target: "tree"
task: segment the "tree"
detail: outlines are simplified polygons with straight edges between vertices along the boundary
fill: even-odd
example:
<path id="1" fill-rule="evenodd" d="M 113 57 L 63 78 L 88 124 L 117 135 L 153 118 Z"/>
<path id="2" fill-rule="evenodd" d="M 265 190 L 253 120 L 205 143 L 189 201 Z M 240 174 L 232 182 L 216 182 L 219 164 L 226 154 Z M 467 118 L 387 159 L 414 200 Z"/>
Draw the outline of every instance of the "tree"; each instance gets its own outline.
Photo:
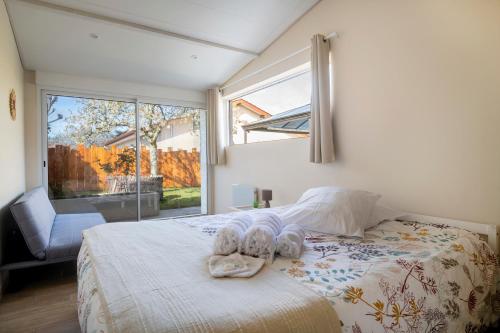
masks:
<path id="1" fill-rule="evenodd" d="M 75 142 L 87 145 L 102 145 L 110 139 L 135 128 L 135 106 L 131 103 L 113 101 L 89 99 L 82 99 L 82 104 L 77 113 L 69 117 L 66 131 L 70 132 Z M 198 110 L 188 107 L 144 103 L 139 106 L 140 122 L 140 132 L 141 142 L 148 146 L 150 154 L 150 159 L 151 175 L 154 176 L 158 175 L 157 148 L 159 135 L 169 120 L 189 115 L 195 116 L 198 112 Z"/>
<path id="2" fill-rule="evenodd" d="M 122 152 L 117 154 L 117 159 L 113 162 L 100 163 L 100 160 L 96 160 L 102 170 L 108 174 L 108 175 L 117 172 L 123 173 L 126 177 L 127 176 L 133 173 L 135 169 L 136 153 L 135 148 L 125 147 Z"/>
<path id="3" fill-rule="evenodd" d="M 80 99 L 80 106 L 77 111 L 67 118 L 66 131 L 69 133 L 76 143 L 83 144 L 87 146 L 95 145 L 102 146 L 109 140 L 135 127 L 135 113 L 134 104 L 124 102 L 90 99 Z"/>
<path id="4" fill-rule="evenodd" d="M 57 111 L 54 105 L 58 100 L 58 96 L 48 95 L 47 98 L 47 122 L 48 132 L 50 133 L 52 124 L 62 119 L 63 119 L 63 115 L 59 113 L 57 113 Z"/>
<path id="5" fill-rule="evenodd" d="M 56 134 L 50 133 L 48 136 L 48 144 L 49 146 L 60 145 L 75 146 L 75 143 L 72 137 L 66 132 L 60 132 Z"/>
<path id="6" fill-rule="evenodd" d="M 196 116 L 196 110 L 191 108 L 185 107 L 173 106 L 154 104 L 141 104 L 140 110 L 141 139 L 149 145 L 151 175 L 154 176 L 158 175 L 157 146 L 158 138 L 162 130 L 166 125 L 168 121 L 183 116 L 189 115 Z"/>

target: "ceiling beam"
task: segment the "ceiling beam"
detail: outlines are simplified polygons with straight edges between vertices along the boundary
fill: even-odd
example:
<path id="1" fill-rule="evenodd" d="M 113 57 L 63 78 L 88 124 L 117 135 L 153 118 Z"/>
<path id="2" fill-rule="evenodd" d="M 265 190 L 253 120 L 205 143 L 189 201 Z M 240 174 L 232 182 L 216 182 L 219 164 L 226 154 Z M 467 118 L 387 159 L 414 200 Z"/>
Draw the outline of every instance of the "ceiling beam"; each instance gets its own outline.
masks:
<path id="1" fill-rule="evenodd" d="M 161 29 L 150 26 L 132 22 L 117 18 L 105 15 L 93 13 L 88 11 L 72 8 L 60 5 L 54 4 L 39 0 L 16 0 L 41 7 L 84 17 L 124 26 L 151 33 L 162 35 L 168 37 L 173 38 L 217 48 L 231 51 L 250 55 L 255 57 L 259 55 L 258 52 L 209 41 L 202 39 L 181 34 Z"/>

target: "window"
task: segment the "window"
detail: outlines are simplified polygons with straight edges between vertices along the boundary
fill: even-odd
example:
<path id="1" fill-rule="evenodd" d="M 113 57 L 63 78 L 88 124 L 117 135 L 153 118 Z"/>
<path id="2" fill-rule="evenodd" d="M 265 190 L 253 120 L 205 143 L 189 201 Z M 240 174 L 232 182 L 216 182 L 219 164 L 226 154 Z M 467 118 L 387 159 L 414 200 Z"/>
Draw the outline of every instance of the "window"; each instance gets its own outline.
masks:
<path id="1" fill-rule="evenodd" d="M 231 100 L 230 102 L 232 126 L 232 143 L 239 144 L 307 137 L 309 132 L 310 103 L 311 93 L 311 84 L 310 71 L 280 81 L 261 89 Z"/>
<path id="2" fill-rule="evenodd" d="M 100 212 L 108 222 L 156 218 L 164 218 L 205 213 L 206 197 L 202 152 L 204 148 L 201 132 L 205 125 L 204 110 L 196 107 L 136 102 L 135 100 L 67 96 L 62 94 L 44 92 L 44 122 L 46 126 L 45 136 L 44 179 L 50 197 L 58 213 Z M 137 175 L 137 168 L 140 164 L 140 176 Z M 140 152 L 136 146 L 140 139 Z M 139 128 L 135 127 L 139 117 Z"/>
<path id="3" fill-rule="evenodd" d="M 142 154 L 142 161 L 141 172 L 149 176 L 149 182 L 145 181 L 141 186 L 141 196 L 148 192 L 155 191 L 155 182 L 160 179 L 161 189 L 159 205 L 160 216 L 169 217 L 202 214 L 201 203 L 202 183 L 201 166 L 201 139 L 200 130 L 193 131 L 191 124 L 194 119 L 200 119 L 201 109 L 182 106 L 145 103 L 139 103 L 139 111 L 141 132 Z M 154 217 L 154 215 L 145 215 L 145 209 L 141 209 L 142 218 Z"/>
<path id="4" fill-rule="evenodd" d="M 74 213 L 101 212 L 107 222 L 137 220 L 137 196 L 133 188 L 136 169 L 136 146 L 135 103 L 131 101 L 76 97 L 53 94 L 46 94 L 45 99 L 46 106 L 47 162 L 46 166 L 48 194 L 57 213 Z"/>

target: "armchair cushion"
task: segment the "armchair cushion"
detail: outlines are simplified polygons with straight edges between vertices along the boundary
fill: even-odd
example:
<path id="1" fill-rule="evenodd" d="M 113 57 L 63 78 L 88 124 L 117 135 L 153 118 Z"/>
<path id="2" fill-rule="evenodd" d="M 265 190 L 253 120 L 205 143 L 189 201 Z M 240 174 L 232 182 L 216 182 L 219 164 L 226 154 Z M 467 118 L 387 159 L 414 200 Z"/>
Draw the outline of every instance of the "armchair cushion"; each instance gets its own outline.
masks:
<path id="1" fill-rule="evenodd" d="M 56 214 L 43 187 L 37 187 L 26 193 L 13 204 L 10 208 L 13 215 L 21 231 L 31 253 L 38 259 L 44 259 L 46 256 L 46 250 L 49 244 L 51 232 Z"/>
<path id="2" fill-rule="evenodd" d="M 54 224 L 50 238 L 49 245 L 46 252 L 46 256 L 47 260 L 77 257 L 82 241 L 82 231 L 96 225 L 105 223 L 106 221 L 100 213 L 82 213 L 78 214 L 57 214 L 55 218 Z"/>

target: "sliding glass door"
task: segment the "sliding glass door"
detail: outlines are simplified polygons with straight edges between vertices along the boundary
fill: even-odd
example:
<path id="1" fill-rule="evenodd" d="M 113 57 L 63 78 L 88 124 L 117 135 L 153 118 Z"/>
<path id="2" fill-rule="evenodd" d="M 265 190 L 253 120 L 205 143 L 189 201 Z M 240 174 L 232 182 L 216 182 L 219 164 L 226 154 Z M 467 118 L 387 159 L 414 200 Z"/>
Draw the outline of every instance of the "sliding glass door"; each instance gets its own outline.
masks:
<path id="1" fill-rule="evenodd" d="M 201 191 L 202 183 L 200 159 L 201 138 L 200 131 L 200 116 L 203 111 L 197 108 L 173 105 L 146 103 L 139 103 L 140 134 L 141 144 L 141 198 L 148 200 L 141 200 L 141 218 L 171 217 L 201 214 Z M 159 202 L 159 207 L 153 207 L 155 202 Z M 159 201 L 155 197 L 159 195 Z"/>
<path id="2" fill-rule="evenodd" d="M 135 153 L 136 140 L 135 113 L 135 103 L 126 101 L 54 95 L 46 94 L 47 152 L 46 160 L 47 186 L 49 197 L 58 213 L 101 212 L 107 221 L 124 221 L 137 220 L 137 195 L 134 188 L 136 164 Z"/>
<path id="3" fill-rule="evenodd" d="M 193 107 L 155 103 L 140 103 L 135 100 L 76 97 L 53 93 L 44 93 L 44 121 L 46 128 L 44 166 L 44 179 L 50 199 L 58 213 L 101 212 L 108 222 L 123 221 L 136 221 L 140 219 L 167 218 L 205 213 L 205 188 L 203 143 L 204 110 Z"/>

